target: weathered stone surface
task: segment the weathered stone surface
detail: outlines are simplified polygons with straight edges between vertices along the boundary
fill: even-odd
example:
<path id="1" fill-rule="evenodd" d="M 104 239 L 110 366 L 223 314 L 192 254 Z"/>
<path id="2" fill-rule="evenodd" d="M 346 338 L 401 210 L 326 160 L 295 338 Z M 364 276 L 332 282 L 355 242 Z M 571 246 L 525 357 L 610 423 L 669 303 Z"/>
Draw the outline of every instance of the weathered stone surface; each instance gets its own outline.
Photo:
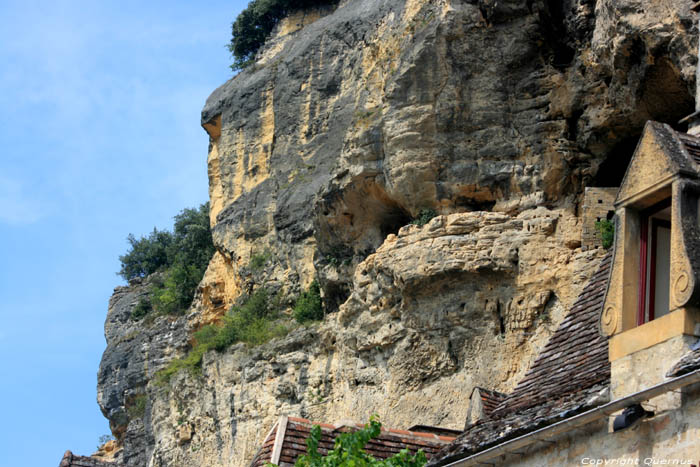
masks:
<path id="1" fill-rule="evenodd" d="M 136 321 L 131 318 L 131 312 L 141 299 L 147 297 L 149 281 L 137 279 L 132 281 L 129 287 L 117 287 L 110 301 L 105 325 L 106 349 L 102 357 L 98 374 L 97 399 L 103 414 L 109 419 L 112 432 L 123 449 L 117 451 L 114 457 L 118 463 L 129 465 L 146 465 L 155 441 L 150 420 L 150 399 L 146 404 L 146 411 L 142 414 L 132 408 L 138 397 L 150 397 L 147 386 L 157 371 L 165 366 L 175 356 L 182 353 L 189 343 L 185 317 L 173 320 L 169 317 L 161 317 L 152 322 Z"/>
<path id="2" fill-rule="evenodd" d="M 254 455 L 264 435 L 280 413 L 334 422 L 351 416 L 362 421 L 377 412 L 388 425 L 407 428 L 416 422 L 462 428 L 472 386 L 479 385 L 510 389 L 526 369 L 596 266 L 602 250 L 583 251 L 567 248 L 563 239 L 577 219 L 569 212 L 539 208 L 515 216 L 499 213 L 475 212 L 436 217 L 424 227 L 406 226 L 356 267 L 351 298 L 317 327 L 297 329 L 285 338 L 252 350 L 240 344 L 221 354 L 211 351 L 205 357 L 201 379 L 180 373 L 167 391 L 154 392 L 150 425 L 158 440 L 151 456 L 152 465 L 242 465 Z"/>
<path id="3" fill-rule="evenodd" d="M 246 465 L 277 416 L 285 413 L 315 420 L 364 419 L 377 412 L 388 426 L 407 427 L 417 423 L 463 428 L 470 391 L 476 385 L 503 391 L 511 389 L 563 316 L 597 263 L 600 251 L 581 252 L 580 206 L 584 185 L 617 186 L 634 142 L 647 118 L 673 122 L 693 110 L 695 28 L 687 1 L 599 0 L 498 0 L 347 0 L 334 11 L 324 10 L 286 23 L 261 51 L 258 62 L 213 92 L 202 113 L 202 124 L 211 136 L 208 161 L 215 254 L 188 316 L 172 321 L 160 319 L 147 328 L 127 318 L 144 286 L 116 290 L 106 324 L 107 347 L 98 382 L 99 401 L 123 447 L 126 465 Z M 151 384 L 153 374 L 175 355 L 184 355 L 192 329 L 217 320 L 237 298 L 263 284 L 291 300 L 318 275 L 329 314 L 324 322 L 253 350 L 239 346 L 205 355 L 201 378 L 178 374 L 166 391 Z M 127 405 L 139 394 L 147 394 L 145 416 L 126 421 Z M 422 228 L 406 224 L 428 208 L 440 215 Z M 254 257 L 265 257 L 262 267 L 250 267 Z"/>

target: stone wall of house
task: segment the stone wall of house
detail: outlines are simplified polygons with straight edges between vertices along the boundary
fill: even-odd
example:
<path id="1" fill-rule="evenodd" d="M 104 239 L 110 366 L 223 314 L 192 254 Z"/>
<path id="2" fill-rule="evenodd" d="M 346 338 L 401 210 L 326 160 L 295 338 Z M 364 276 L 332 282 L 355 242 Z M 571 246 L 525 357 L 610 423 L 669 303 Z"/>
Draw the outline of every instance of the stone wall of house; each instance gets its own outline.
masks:
<path id="1" fill-rule="evenodd" d="M 585 187 L 582 211 L 582 225 L 581 242 L 583 248 L 596 248 L 602 245 L 602 238 L 600 230 L 596 225 L 597 222 L 605 220 L 613 220 L 611 216 L 614 212 L 614 203 L 618 188 L 614 187 L 599 188 L 595 187 Z"/>
<path id="2" fill-rule="evenodd" d="M 551 439 L 553 444 L 541 443 L 526 450 L 522 456 L 498 459 L 495 464 L 511 467 L 539 467 L 545 465 L 558 466 L 605 465 L 649 466 L 666 465 L 700 466 L 700 389 L 697 385 L 684 389 L 682 397 L 682 405 L 676 409 L 657 412 L 653 417 L 642 420 L 622 431 L 612 432 L 612 416 L 561 437 Z M 648 404 L 641 404 L 653 412 L 654 408 Z"/>

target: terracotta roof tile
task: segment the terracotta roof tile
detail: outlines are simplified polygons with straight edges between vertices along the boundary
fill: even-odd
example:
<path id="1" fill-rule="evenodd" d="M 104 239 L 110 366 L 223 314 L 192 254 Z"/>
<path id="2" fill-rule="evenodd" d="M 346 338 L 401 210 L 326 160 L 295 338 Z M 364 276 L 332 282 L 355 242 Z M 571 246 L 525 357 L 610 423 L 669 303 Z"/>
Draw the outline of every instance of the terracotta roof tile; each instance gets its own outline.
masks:
<path id="1" fill-rule="evenodd" d="M 504 399 L 507 395 L 497 391 L 486 389 L 479 386 L 479 394 L 481 398 L 485 415 L 488 416 L 493 412 Z"/>
<path id="2" fill-rule="evenodd" d="M 297 458 L 306 453 L 306 442 L 314 425 L 320 425 L 322 429 L 322 435 L 319 444 L 319 452 L 326 453 L 334 448 L 335 439 L 339 434 L 362 428 L 364 425 L 356 424 L 338 426 L 322 423 L 316 423 L 305 419 L 294 417 L 281 417 L 270 432 L 263 442 L 262 446 L 251 463 L 251 467 L 261 467 L 273 461 L 275 447 L 279 445 L 279 457 L 278 466 L 293 465 Z M 454 440 L 456 436 L 448 436 L 431 432 L 426 432 L 391 429 L 382 429 L 381 434 L 376 438 L 369 441 L 365 447 L 365 451 L 379 459 L 386 459 L 405 449 L 415 452 L 421 449 L 425 452 L 428 458 L 433 455 L 441 448 Z M 428 427 L 432 430 L 440 430 L 433 427 Z M 283 438 L 278 440 L 280 433 Z"/>
<path id="3" fill-rule="evenodd" d="M 690 135 L 686 133 L 676 132 L 677 135 L 681 141 L 688 154 L 696 163 L 700 164 L 700 138 Z"/>
<path id="4" fill-rule="evenodd" d="M 450 445 L 444 448 L 428 463 L 432 466 L 443 465 L 478 452 L 505 440 L 530 432 L 581 412 L 601 402 L 596 402 L 597 397 L 609 387 L 610 373 L 607 340 L 598 332 L 598 318 L 604 299 L 611 262 L 611 254 L 607 254 L 601 261 L 599 268 L 582 292 L 568 314 L 513 392 L 505 396 L 492 411 L 491 418 L 472 425 Z"/>

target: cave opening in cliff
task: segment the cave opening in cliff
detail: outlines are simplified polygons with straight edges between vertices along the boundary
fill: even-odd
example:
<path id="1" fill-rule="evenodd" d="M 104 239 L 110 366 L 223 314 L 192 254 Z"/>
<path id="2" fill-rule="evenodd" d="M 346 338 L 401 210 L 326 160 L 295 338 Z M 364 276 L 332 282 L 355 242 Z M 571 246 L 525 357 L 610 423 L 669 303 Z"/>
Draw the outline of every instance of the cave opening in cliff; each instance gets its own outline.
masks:
<path id="1" fill-rule="evenodd" d="M 389 234 L 397 234 L 400 228 L 410 223 L 412 220 L 411 216 L 405 211 L 398 206 L 395 205 L 386 211 L 382 217 L 379 227 L 381 238 L 382 236 L 382 242 Z"/>
<path id="2" fill-rule="evenodd" d="M 322 214 L 317 218 L 318 226 L 316 233 L 320 249 L 325 255 L 342 259 L 354 256 L 362 258 L 370 254 L 383 243 L 388 235 L 398 233 L 400 228 L 410 223 L 412 219 L 409 212 L 387 194 L 384 188 L 371 179 L 363 179 L 350 184 L 341 190 L 333 190 L 321 200 L 318 211 Z M 343 251 L 342 258 L 336 252 Z"/>
<path id="3" fill-rule="evenodd" d="M 613 147 L 606 155 L 603 161 L 599 166 L 593 181 L 592 186 L 597 187 L 620 187 L 623 178 L 636 147 L 641 134 L 640 132 L 625 138 Z"/>
<path id="4" fill-rule="evenodd" d="M 599 166 L 592 185 L 596 187 L 616 187 L 620 185 L 639 140 L 644 125 L 648 119 L 668 124 L 678 131 L 686 131 L 678 125 L 678 121 L 693 112 L 695 105 L 693 96 L 676 66 L 666 57 L 657 58 L 655 63 L 647 68 L 638 90 L 639 99 L 636 104 L 636 112 L 629 116 L 629 125 L 637 128 L 626 128 L 629 132 L 627 137 L 611 142 L 612 148 L 607 152 L 603 161 Z"/>
<path id="5" fill-rule="evenodd" d="M 676 127 L 678 121 L 695 110 L 695 100 L 687 85 L 682 78 L 680 72 L 670 59 L 664 56 L 651 65 L 645 74 L 641 87 L 642 95 L 640 105 L 640 111 L 648 114 L 648 119 L 658 121 Z"/>
<path id="6" fill-rule="evenodd" d="M 563 2 L 560 0 L 547 0 L 546 5 L 548 7 L 540 12 L 540 16 L 543 33 L 546 39 L 546 43 L 551 47 L 551 63 L 557 70 L 562 70 L 569 66 L 573 60 L 575 55 L 575 49 L 570 46 L 564 39 L 568 36 L 565 24 L 565 14 Z"/>

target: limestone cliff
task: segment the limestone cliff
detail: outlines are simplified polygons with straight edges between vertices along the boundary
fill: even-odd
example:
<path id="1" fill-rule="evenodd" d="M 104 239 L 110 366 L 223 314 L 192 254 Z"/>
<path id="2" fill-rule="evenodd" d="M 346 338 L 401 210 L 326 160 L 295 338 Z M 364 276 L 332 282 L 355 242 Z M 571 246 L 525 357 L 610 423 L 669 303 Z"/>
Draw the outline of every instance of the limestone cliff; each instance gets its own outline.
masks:
<path id="1" fill-rule="evenodd" d="M 99 372 L 98 400 L 123 448 L 117 457 L 128 465 L 246 465 L 277 415 L 288 414 L 329 422 L 350 418 L 361 421 L 378 412 L 385 424 L 400 428 L 418 424 L 463 427 L 469 395 L 475 384 L 504 391 L 511 388 L 559 322 L 595 268 L 602 251 L 580 249 L 580 206 L 585 185 L 617 186 L 644 121 L 652 119 L 673 123 L 693 110 L 696 34 L 688 2 L 677 0 L 347 0 L 334 9 L 304 12 L 287 19 L 259 54 L 257 62 L 213 92 L 202 111 L 202 124 L 210 136 L 208 163 L 213 234 L 217 250 L 187 316 L 177 319 L 159 318 L 147 326 L 128 319 L 145 288 L 143 283 L 115 290 L 105 326 L 108 345 Z M 192 331 L 221 317 L 238 296 L 263 285 L 288 297 L 295 296 L 318 276 L 328 314 L 324 321 L 252 350 L 241 345 L 205 355 L 201 378 L 179 373 L 166 389 L 152 384 L 155 372 L 187 349 Z M 440 214 L 424 226 L 408 225 L 426 209 Z M 263 253 L 270 258 L 260 270 L 249 268 L 250 258 Z"/>

